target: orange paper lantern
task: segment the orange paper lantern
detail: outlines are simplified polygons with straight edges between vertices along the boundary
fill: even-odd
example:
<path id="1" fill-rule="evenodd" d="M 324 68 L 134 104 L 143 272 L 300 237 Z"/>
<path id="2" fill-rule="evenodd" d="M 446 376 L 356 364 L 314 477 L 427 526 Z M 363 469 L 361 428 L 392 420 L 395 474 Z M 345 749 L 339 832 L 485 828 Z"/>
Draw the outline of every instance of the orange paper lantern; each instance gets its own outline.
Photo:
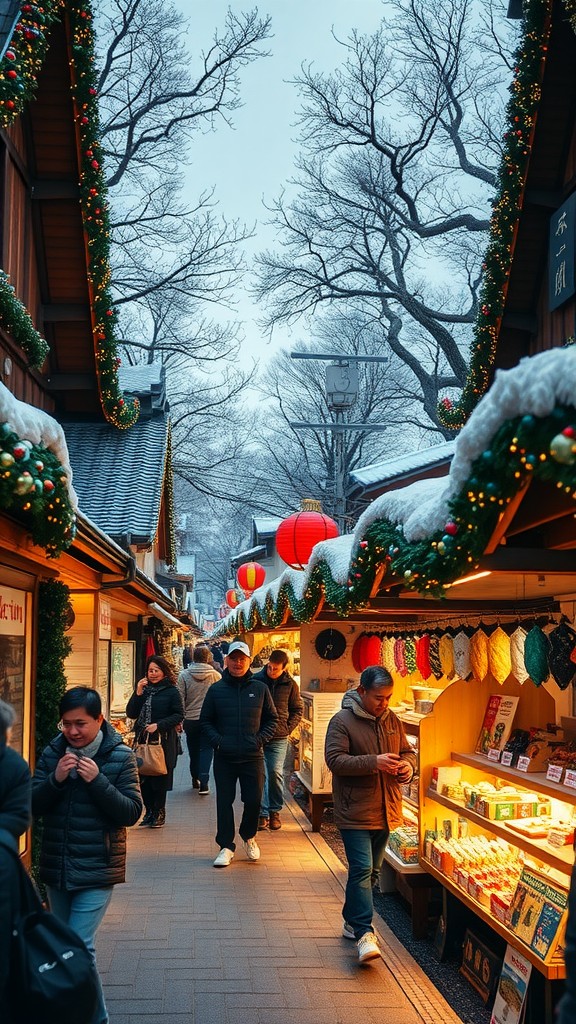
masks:
<path id="1" fill-rule="evenodd" d="M 228 606 L 233 609 L 241 602 L 241 598 L 234 589 L 230 589 L 226 591 L 225 599 Z"/>

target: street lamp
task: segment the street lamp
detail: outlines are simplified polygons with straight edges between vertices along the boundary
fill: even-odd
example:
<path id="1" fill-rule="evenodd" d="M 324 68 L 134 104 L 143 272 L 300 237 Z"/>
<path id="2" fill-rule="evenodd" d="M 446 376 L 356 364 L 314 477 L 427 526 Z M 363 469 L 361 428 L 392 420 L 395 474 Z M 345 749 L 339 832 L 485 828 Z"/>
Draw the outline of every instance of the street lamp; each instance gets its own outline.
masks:
<path id="1" fill-rule="evenodd" d="M 344 435 L 345 431 L 381 431 L 387 429 L 387 424 L 352 423 L 344 421 L 344 413 L 354 405 L 359 392 L 358 363 L 388 363 L 388 356 L 372 356 L 299 352 L 290 352 L 291 359 L 313 359 L 332 362 L 326 367 L 326 395 L 328 408 L 334 415 L 334 420 L 321 423 L 314 423 L 306 421 L 293 421 L 290 425 L 295 429 L 321 429 L 334 432 L 334 516 L 341 533 L 345 532 L 346 509 L 345 496 L 345 468 Z"/>

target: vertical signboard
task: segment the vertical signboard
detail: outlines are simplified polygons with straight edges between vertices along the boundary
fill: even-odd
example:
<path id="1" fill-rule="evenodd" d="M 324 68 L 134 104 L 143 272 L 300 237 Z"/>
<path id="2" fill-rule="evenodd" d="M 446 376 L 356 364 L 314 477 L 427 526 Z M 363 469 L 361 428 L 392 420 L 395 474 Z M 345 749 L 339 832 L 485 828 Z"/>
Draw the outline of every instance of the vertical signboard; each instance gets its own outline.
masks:
<path id="1" fill-rule="evenodd" d="M 549 307 L 552 311 L 560 306 L 575 293 L 575 262 L 574 258 L 576 217 L 576 194 L 572 194 L 565 202 L 553 215 L 550 222 L 549 245 Z"/>
<path id="2" fill-rule="evenodd" d="M 23 754 L 23 739 L 22 724 L 24 720 L 24 705 L 27 608 L 28 593 L 0 584 L 0 697 L 14 707 L 16 714 L 10 745 Z"/>
<path id="3" fill-rule="evenodd" d="M 131 641 L 111 642 L 110 676 L 111 680 L 111 698 L 110 709 L 112 713 L 124 715 L 127 702 L 132 694 L 135 684 L 134 676 L 135 654 L 135 643 Z"/>

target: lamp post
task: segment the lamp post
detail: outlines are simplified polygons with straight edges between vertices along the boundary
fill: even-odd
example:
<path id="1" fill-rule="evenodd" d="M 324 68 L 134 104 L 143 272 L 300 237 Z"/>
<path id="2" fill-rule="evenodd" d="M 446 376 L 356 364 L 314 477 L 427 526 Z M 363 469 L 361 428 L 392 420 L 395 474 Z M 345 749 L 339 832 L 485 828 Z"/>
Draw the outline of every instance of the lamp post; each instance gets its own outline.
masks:
<path id="1" fill-rule="evenodd" d="M 313 423 L 306 421 L 293 421 L 290 425 L 295 429 L 323 429 L 334 433 L 334 516 L 341 533 L 345 533 L 346 515 L 345 483 L 346 477 L 344 432 L 349 431 L 381 431 L 387 429 L 386 424 L 366 424 L 345 422 L 344 413 L 353 407 L 359 392 L 358 363 L 388 363 L 388 356 L 371 356 L 299 352 L 295 351 L 290 353 L 292 359 L 311 359 L 331 361 L 326 368 L 326 396 L 328 408 L 334 415 L 334 420 L 321 423 Z"/>

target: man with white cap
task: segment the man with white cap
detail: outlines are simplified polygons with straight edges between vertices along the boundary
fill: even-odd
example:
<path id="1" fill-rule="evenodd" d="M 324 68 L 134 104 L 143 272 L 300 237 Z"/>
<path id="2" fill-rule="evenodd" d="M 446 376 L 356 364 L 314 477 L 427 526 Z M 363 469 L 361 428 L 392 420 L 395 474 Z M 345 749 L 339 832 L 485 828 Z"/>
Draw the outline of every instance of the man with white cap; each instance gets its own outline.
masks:
<path id="1" fill-rule="evenodd" d="M 235 850 L 235 825 L 233 805 L 239 780 L 243 811 L 239 831 L 248 859 L 255 861 L 260 858 L 260 851 L 255 839 L 258 823 L 264 780 L 264 761 L 263 746 L 275 733 L 278 717 L 268 686 L 264 682 L 254 679 L 250 670 L 250 648 L 243 641 L 234 641 L 229 645 L 225 668 L 221 679 L 211 685 L 206 694 L 200 716 L 200 723 L 214 750 L 214 775 L 217 803 L 217 826 L 216 841 L 221 850 L 214 862 L 214 867 L 227 867 L 233 859 Z"/>

